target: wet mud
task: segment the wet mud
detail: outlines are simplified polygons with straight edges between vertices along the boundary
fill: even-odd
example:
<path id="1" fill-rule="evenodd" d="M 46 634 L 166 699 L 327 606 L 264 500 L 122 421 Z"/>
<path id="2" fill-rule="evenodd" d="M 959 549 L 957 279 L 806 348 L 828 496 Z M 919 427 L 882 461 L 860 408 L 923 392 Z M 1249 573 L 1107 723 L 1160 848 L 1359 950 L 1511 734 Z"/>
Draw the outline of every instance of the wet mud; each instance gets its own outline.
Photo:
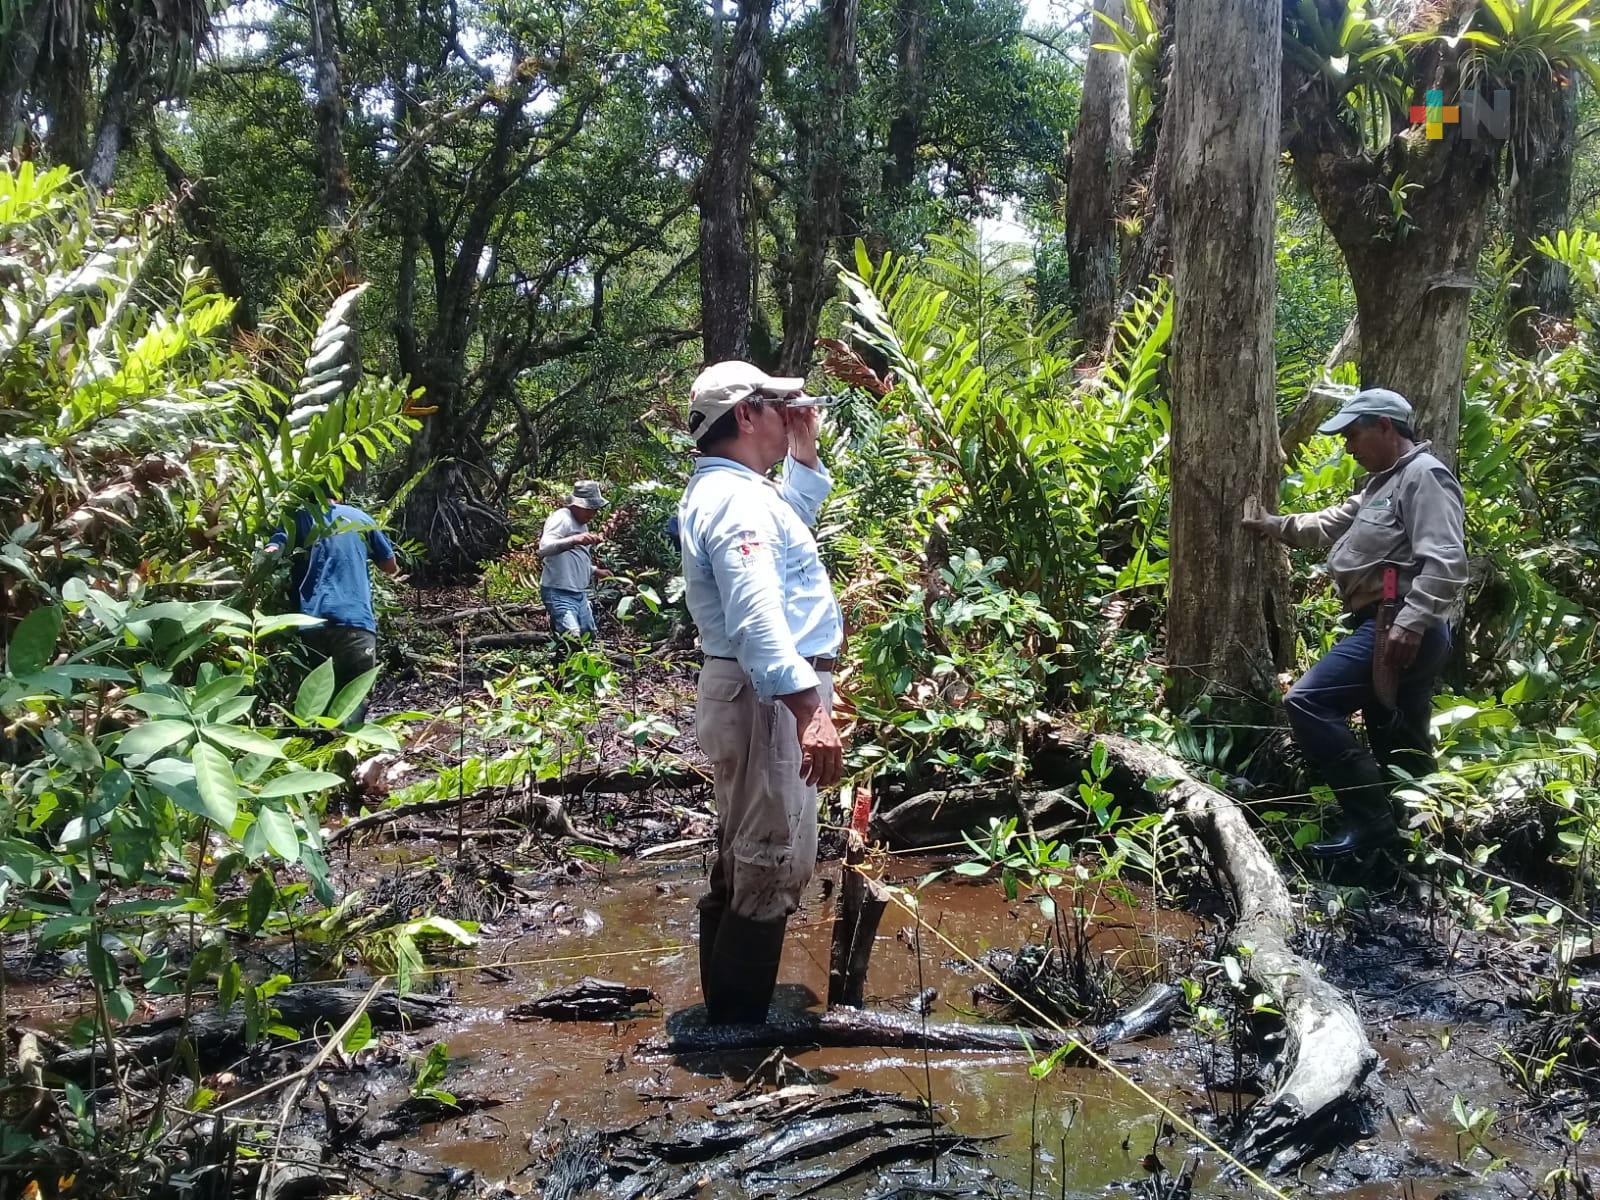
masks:
<path id="1" fill-rule="evenodd" d="M 927 1136 L 963 1137 L 962 1176 L 945 1179 L 953 1194 L 1140 1195 L 1155 1161 L 1174 1171 L 1197 1140 L 1164 1119 L 1155 1102 L 1222 1142 L 1229 1112 L 1256 1098 L 1250 1078 L 1228 1079 L 1227 1054 L 1189 1028 L 1109 1051 L 1110 1068 L 1061 1066 L 1036 1079 L 1029 1054 L 791 1047 L 785 1055 L 761 1051 L 672 1057 L 648 1051 L 669 1018 L 699 1003 L 694 902 L 704 885 L 700 858 L 664 865 L 615 865 L 534 898 L 564 919 L 487 926 L 476 958 L 495 970 L 461 970 L 447 976 L 458 1014 L 442 1033 L 451 1057 L 446 1087 L 494 1103 L 494 1108 L 434 1123 L 394 1145 L 495 1194 L 548 1195 L 584 1137 L 644 1129 L 652 1145 L 710 1119 L 739 1097 L 785 1087 L 895 1094 L 937 1114 Z M 1330 977 L 1353 989 L 1381 1057 L 1363 1137 L 1302 1171 L 1296 1188 L 1348 1199 L 1524 1196 L 1561 1155 L 1548 1114 L 1536 1114 L 1495 1065 L 1496 1050 L 1514 1019 L 1503 1005 L 1484 1004 L 1472 963 L 1450 963 L 1424 928 L 1376 918 L 1321 947 Z M 922 889 L 920 906 L 933 931 L 921 935 L 909 911 L 891 904 L 881 928 L 868 981 L 868 1007 L 946 1022 L 979 1020 L 995 1011 L 978 993 L 993 983 L 980 966 L 989 954 L 1043 941 L 1050 927 L 1035 903 L 1006 901 L 998 886 L 945 878 Z M 1112 956 L 1130 992 L 1164 966 L 1199 963 L 1211 948 L 1210 933 L 1191 915 L 1119 904 L 1101 895 L 1091 927 L 1094 950 Z M 823 1151 L 805 1179 L 712 1166 L 697 1173 L 693 1195 L 796 1195 L 821 1182 L 823 1195 L 864 1195 L 898 1181 L 938 1195 L 927 1163 L 825 1186 L 838 1161 Z M 819 1010 L 827 982 L 833 864 L 824 864 L 793 923 L 782 970 L 782 1004 Z M 576 984 L 588 975 L 653 992 L 660 1002 L 629 1019 L 603 1022 L 512 1021 L 506 1013 L 528 999 Z M 1497 1114 L 1478 1151 L 1459 1137 L 1451 1111 L 1456 1097 Z M 1240 1195 L 1208 1152 L 1196 1179 L 1195 1196 Z M 889 881 L 913 885 L 933 862 L 896 860 Z"/>

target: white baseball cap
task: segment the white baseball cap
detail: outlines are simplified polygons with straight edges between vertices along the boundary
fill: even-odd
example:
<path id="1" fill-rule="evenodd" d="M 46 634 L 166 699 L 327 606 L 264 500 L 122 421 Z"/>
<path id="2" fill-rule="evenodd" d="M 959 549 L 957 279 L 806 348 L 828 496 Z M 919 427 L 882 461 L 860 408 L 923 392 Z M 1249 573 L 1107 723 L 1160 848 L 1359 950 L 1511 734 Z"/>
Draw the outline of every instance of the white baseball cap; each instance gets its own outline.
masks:
<path id="1" fill-rule="evenodd" d="M 727 360 L 705 368 L 696 378 L 690 390 L 687 421 L 690 432 L 698 440 L 716 421 L 741 401 L 757 395 L 780 397 L 798 394 L 804 390 L 804 378 L 770 376 L 752 364 L 738 360 Z"/>

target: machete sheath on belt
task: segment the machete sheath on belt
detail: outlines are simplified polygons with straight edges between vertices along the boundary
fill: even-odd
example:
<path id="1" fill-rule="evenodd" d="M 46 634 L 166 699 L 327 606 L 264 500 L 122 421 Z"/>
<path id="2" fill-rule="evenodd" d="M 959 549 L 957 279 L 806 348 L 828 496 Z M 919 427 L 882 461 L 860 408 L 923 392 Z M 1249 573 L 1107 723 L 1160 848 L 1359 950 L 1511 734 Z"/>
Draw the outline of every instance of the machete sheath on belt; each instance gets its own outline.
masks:
<path id="1" fill-rule="evenodd" d="M 1388 635 L 1399 608 L 1398 595 L 1398 571 L 1396 567 L 1385 565 L 1382 579 L 1382 598 L 1377 606 L 1374 622 L 1374 640 L 1372 664 L 1372 678 L 1375 697 L 1383 707 L 1392 710 L 1397 706 L 1399 671 L 1391 660 L 1388 644 Z"/>

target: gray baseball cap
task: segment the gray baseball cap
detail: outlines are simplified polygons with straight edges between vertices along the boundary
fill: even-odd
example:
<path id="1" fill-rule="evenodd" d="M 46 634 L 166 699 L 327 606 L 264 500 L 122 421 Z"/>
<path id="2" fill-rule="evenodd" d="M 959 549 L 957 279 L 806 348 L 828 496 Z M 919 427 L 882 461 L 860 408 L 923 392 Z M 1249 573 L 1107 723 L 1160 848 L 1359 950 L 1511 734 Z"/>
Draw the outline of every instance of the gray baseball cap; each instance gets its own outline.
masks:
<path id="1" fill-rule="evenodd" d="M 1410 403 L 1397 392 L 1382 388 L 1371 388 L 1358 391 L 1344 403 L 1337 413 L 1319 426 L 1319 431 L 1323 433 L 1340 433 L 1359 418 L 1365 416 L 1381 416 L 1410 425 L 1414 419 L 1414 412 Z"/>

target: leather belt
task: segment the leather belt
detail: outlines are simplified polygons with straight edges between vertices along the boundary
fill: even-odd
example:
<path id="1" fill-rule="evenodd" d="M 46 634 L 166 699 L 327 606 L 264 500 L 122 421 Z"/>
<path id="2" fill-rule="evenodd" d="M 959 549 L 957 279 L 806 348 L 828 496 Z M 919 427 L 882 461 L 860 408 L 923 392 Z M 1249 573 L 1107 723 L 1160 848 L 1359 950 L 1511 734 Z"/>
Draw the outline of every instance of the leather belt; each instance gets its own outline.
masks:
<path id="1" fill-rule="evenodd" d="M 815 656 L 804 657 L 804 661 L 816 671 L 831 672 L 835 670 L 839 660 L 834 656 L 819 655 Z M 706 655 L 706 660 L 734 662 L 738 660 L 729 657 Z"/>

